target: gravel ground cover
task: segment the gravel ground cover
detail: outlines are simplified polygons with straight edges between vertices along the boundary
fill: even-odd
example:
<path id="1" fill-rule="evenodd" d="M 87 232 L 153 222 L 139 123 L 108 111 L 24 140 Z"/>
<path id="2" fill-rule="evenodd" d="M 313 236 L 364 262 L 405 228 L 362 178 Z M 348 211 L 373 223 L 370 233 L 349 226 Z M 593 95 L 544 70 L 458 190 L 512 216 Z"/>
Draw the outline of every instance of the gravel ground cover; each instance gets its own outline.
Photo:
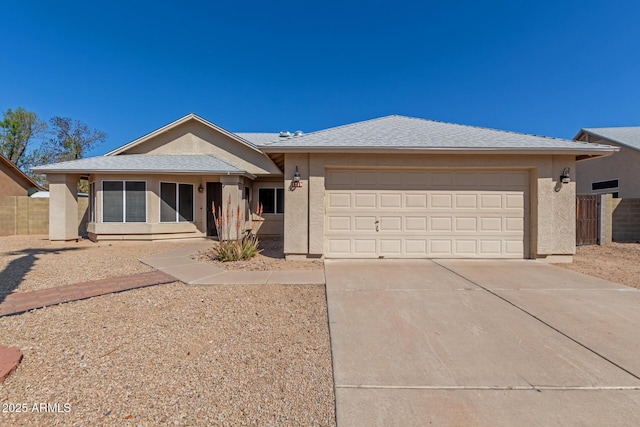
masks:
<path id="1" fill-rule="evenodd" d="M 152 271 L 152 268 L 139 262 L 139 259 L 186 245 L 188 242 L 93 242 L 86 240 L 75 242 L 50 242 L 46 236 L 9 236 L 0 238 L 0 297 L 10 293 L 36 290 L 93 280 Z"/>
<path id="2" fill-rule="evenodd" d="M 265 238 L 259 240 L 259 247 L 262 251 L 259 255 L 249 260 L 229 262 L 223 262 L 216 260 L 212 249 L 200 252 L 194 255 L 193 258 L 201 262 L 211 264 L 223 269 L 241 271 L 262 271 L 285 270 L 320 270 L 324 268 L 323 260 L 287 261 L 284 256 L 283 243 L 282 239 L 271 239 Z"/>
<path id="3" fill-rule="evenodd" d="M 610 244 L 601 246 L 597 245 L 581 246 L 577 247 L 577 252 L 574 258 L 574 262 L 570 264 L 557 264 L 557 266 L 629 286 L 629 287 L 640 288 L 640 243 L 621 243 L 615 242 Z"/>
<path id="4" fill-rule="evenodd" d="M 13 316 L 0 317 L 1 343 L 22 349 L 24 357 L 22 364 L 0 387 L 0 425 L 189 425 L 335 425 L 333 384 L 325 292 L 323 286 L 191 286 L 176 282 L 48 307 Z M 27 291 L 83 281 L 151 271 L 137 259 L 190 244 L 182 242 L 51 243 L 44 237 L 0 237 L 0 291 Z M 28 412 L 15 412 L 18 406 Z"/>
<path id="5" fill-rule="evenodd" d="M 332 371 L 324 286 L 190 286 L 177 282 L 48 307 L 19 315 L 0 318 L 3 344 L 19 347 L 25 355 L 22 364 L 0 387 L 0 406 L 26 403 L 27 413 L 0 412 L 0 425 L 204 425 L 335 425 Z M 58 404 L 59 412 L 38 413 L 32 410 L 41 403 Z"/>

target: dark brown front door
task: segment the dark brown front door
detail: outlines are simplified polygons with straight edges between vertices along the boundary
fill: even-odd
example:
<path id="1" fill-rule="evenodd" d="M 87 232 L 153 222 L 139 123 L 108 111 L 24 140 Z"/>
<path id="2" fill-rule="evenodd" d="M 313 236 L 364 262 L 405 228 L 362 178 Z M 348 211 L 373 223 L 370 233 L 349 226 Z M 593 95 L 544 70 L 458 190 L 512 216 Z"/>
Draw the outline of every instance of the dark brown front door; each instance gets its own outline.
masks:
<path id="1" fill-rule="evenodd" d="M 207 201 L 206 205 L 207 213 L 207 236 L 218 237 L 216 228 L 215 223 L 215 218 L 217 217 L 219 208 L 221 207 L 222 201 L 222 187 L 221 183 L 215 182 L 206 182 Z M 215 217 L 212 211 L 212 206 L 215 206 Z"/>

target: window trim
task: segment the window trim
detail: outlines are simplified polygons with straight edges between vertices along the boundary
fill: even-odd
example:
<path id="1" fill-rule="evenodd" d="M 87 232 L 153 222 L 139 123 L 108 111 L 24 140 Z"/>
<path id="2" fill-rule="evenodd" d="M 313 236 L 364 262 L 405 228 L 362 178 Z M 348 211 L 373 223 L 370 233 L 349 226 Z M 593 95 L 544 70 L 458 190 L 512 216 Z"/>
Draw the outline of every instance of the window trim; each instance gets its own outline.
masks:
<path id="1" fill-rule="evenodd" d="M 196 218 L 195 211 L 196 204 L 195 185 L 194 183 L 173 181 L 159 181 L 158 192 L 158 197 L 159 201 L 158 208 L 158 215 L 159 223 L 165 224 L 184 223 L 188 223 L 192 224 L 196 222 Z M 176 212 L 176 217 L 174 221 L 163 221 L 162 218 L 162 183 L 167 184 L 174 184 L 176 187 L 176 207 L 175 214 Z M 189 185 L 192 187 L 192 221 L 180 221 L 179 219 L 180 205 L 179 207 L 180 197 L 180 184 Z"/>
<path id="2" fill-rule="evenodd" d="M 274 208 L 275 212 L 263 212 L 263 215 L 284 215 L 284 187 L 265 187 L 267 186 L 258 188 L 258 196 L 257 204 L 258 208 L 261 202 L 260 197 L 260 191 L 264 189 L 265 190 L 274 190 L 274 200 L 273 198 Z M 278 190 L 282 190 L 283 194 L 283 212 L 277 212 L 278 202 Z"/>
<path id="3" fill-rule="evenodd" d="M 619 189 L 619 178 L 615 178 L 613 179 L 604 180 L 598 181 L 592 181 L 591 184 L 591 191 L 593 192 L 606 193 L 614 192 L 611 190 L 615 190 Z M 606 184 L 608 183 L 615 183 L 618 185 L 612 186 L 608 186 L 600 188 L 594 188 L 594 186 L 599 185 Z"/>
<path id="4" fill-rule="evenodd" d="M 122 180 L 114 179 L 104 179 L 100 181 L 100 187 L 101 214 L 100 223 L 111 224 L 116 224 L 129 223 L 133 224 L 138 223 L 148 223 L 148 219 L 147 215 L 148 211 L 147 202 L 148 202 L 147 197 L 148 184 L 147 180 L 139 179 L 141 180 L 129 179 Z M 123 182 L 122 198 L 123 196 L 123 221 L 104 221 L 104 182 Z M 126 182 L 144 182 L 145 187 L 144 191 L 145 195 L 145 204 L 144 221 L 138 221 L 126 222 Z"/>
<path id="5" fill-rule="evenodd" d="M 88 223 L 95 223 L 97 218 L 97 203 L 96 182 L 91 180 L 89 183 L 89 216 Z"/>

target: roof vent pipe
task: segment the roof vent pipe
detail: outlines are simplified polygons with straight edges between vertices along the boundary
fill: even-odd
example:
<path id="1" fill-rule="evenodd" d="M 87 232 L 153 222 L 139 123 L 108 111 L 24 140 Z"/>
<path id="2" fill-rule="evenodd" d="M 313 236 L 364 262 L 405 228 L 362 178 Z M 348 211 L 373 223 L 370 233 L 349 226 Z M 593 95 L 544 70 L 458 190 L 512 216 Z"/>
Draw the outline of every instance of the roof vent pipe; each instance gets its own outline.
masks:
<path id="1" fill-rule="evenodd" d="M 279 137 L 290 137 L 291 135 L 292 134 L 288 131 L 285 130 L 280 132 Z"/>

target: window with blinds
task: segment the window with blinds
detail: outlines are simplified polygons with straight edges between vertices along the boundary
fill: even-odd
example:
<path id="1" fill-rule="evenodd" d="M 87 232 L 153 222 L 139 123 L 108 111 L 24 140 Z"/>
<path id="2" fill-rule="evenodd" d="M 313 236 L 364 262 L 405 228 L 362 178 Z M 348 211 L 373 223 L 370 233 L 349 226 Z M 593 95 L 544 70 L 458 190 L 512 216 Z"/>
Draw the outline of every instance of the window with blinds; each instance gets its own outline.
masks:
<path id="1" fill-rule="evenodd" d="M 103 193 L 103 222 L 146 222 L 146 181 L 103 181 L 102 185 Z"/>

